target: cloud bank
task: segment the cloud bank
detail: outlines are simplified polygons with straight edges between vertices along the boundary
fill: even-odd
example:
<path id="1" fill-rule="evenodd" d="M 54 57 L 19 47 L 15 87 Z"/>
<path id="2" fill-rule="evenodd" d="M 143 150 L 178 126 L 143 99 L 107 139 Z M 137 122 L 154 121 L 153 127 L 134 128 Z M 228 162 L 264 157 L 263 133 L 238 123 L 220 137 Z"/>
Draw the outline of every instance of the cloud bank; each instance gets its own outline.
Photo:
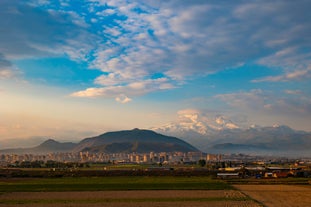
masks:
<path id="1" fill-rule="evenodd" d="M 309 9 L 311 1 L 257 1 L 247 2 L 243 1 L 227 2 L 223 4 L 207 1 L 182 1 L 171 0 L 163 2 L 143 1 L 129 1 L 91 0 L 80 1 L 78 6 L 74 2 L 60 1 L 27 1 L 23 2 L 3 0 L 1 4 L 1 15 L 0 26 L 4 32 L 0 32 L 0 59 L 1 77 L 12 77 L 10 70 L 12 60 L 24 58 L 35 58 L 54 55 L 58 56 L 65 55 L 75 61 L 85 61 L 89 68 L 100 70 L 103 74 L 94 80 L 94 86 L 73 93 L 72 96 L 96 97 L 98 96 L 115 98 L 121 94 L 136 96 L 156 91 L 166 90 L 182 85 L 195 78 L 242 65 L 250 61 L 273 68 L 279 68 L 283 75 L 258 79 L 253 82 L 274 81 L 295 81 L 301 79 L 310 79 L 310 55 L 311 41 L 310 36 L 311 30 Z M 158 87 L 150 88 L 160 77 L 166 80 Z M 138 90 L 134 85 L 140 84 L 146 85 Z"/>

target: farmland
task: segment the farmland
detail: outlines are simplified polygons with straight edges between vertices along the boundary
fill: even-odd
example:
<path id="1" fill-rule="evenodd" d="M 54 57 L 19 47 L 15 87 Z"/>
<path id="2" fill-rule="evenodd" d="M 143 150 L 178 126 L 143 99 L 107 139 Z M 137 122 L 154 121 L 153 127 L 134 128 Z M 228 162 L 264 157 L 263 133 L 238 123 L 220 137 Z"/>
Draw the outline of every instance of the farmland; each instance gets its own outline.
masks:
<path id="1" fill-rule="evenodd" d="M 210 177 L 151 177 L 130 176 L 126 177 L 90 177 L 68 178 L 6 178 L 0 180 L 0 206 L 12 207 L 21 206 L 90 206 L 94 207 L 99 206 L 176 206 L 248 206 L 253 207 L 260 206 L 249 197 L 241 193 L 225 182 L 218 180 L 211 179 Z"/>
<path id="2" fill-rule="evenodd" d="M 119 177 L 83 177 L 45 178 L 20 178 L 0 179 L 0 192 L 24 192 L 31 191 L 35 192 L 42 191 L 50 192 L 63 191 L 100 191 L 113 190 L 117 191 L 124 190 L 229 190 L 233 189 L 230 185 L 225 182 L 219 180 L 215 180 L 209 177 L 189 177 L 151 176 L 121 176 Z"/>
<path id="3" fill-rule="evenodd" d="M 195 191 L 182 190 L 178 191 L 174 190 L 168 190 L 166 191 L 106 191 L 86 192 L 88 191 L 80 192 L 49 192 L 13 193 L 4 194 L 0 196 L 0 206 L 12 207 L 19 206 L 43 206 L 89 206 L 93 207 L 98 206 L 152 206 L 204 206 L 244 206 L 255 207 L 259 205 L 244 195 L 237 191 L 227 190 L 216 190 L 201 191 L 193 190 Z"/>
<path id="4" fill-rule="evenodd" d="M 295 206 L 298 207 L 311 206 L 311 186 L 309 185 L 280 185 L 236 185 L 235 187 L 240 190 L 247 195 L 251 197 L 257 201 L 264 204 L 266 206 L 273 207 L 277 207 L 281 206 L 286 207 L 291 207 Z"/>
<path id="5" fill-rule="evenodd" d="M 106 177 L 73 177 L 51 178 L 0 178 L 0 207 L 16 207 L 21 206 L 32 207 L 47 206 L 51 207 L 55 206 L 66 207 L 88 207 L 107 206 L 115 207 L 124 206 L 128 207 L 145 206 L 195 206 L 206 207 L 213 206 L 237 206 L 254 207 L 267 206 L 271 207 L 278 206 L 308 206 L 311 202 L 311 186 L 307 183 L 308 179 L 301 180 L 304 184 L 297 185 L 293 179 L 279 179 L 278 184 L 273 184 L 272 180 L 262 180 L 262 182 L 255 185 L 249 180 L 248 183 L 240 179 L 233 183 L 232 180 L 222 180 L 214 179 L 208 176 L 110 176 Z"/>

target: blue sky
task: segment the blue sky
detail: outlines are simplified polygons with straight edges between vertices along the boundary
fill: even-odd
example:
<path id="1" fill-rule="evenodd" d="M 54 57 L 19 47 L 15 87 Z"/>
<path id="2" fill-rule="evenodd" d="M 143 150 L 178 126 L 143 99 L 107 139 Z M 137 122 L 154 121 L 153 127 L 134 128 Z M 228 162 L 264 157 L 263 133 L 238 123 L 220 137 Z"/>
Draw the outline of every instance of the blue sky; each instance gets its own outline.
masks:
<path id="1" fill-rule="evenodd" d="M 2 103 L 0 109 L 0 139 L 9 138 L 39 136 L 52 136 L 66 139 L 87 136 L 110 130 L 136 128 L 153 128 L 180 121 L 180 114 L 198 115 L 202 121 L 219 115 L 223 116 L 240 126 L 283 124 L 298 129 L 310 131 L 311 111 L 311 15 L 309 11 L 311 4 L 308 0 L 289 1 L 285 0 L 267 1 L 185 1 L 169 0 L 165 1 L 87 0 L 76 1 L 66 0 L 47 1 L 43 0 L 0 0 L 0 95 Z"/>

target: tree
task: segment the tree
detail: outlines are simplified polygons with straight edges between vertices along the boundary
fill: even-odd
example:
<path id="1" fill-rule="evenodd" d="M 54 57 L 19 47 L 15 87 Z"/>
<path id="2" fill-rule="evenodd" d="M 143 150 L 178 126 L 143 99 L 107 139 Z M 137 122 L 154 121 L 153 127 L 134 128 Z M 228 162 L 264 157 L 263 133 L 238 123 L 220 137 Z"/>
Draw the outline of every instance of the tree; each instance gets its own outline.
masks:
<path id="1" fill-rule="evenodd" d="M 201 167 L 204 167 L 206 164 L 206 160 L 202 159 L 201 158 L 198 162 Z"/>

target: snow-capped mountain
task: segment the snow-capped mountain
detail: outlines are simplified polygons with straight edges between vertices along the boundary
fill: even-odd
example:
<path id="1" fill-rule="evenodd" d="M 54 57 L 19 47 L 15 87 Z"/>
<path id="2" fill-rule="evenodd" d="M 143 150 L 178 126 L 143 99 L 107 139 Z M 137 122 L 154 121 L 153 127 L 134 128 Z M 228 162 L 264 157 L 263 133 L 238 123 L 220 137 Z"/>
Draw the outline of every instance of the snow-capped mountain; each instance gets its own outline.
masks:
<path id="1" fill-rule="evenodd" d="M 265 127 L 256 125 L 242 126 L 234 122 L 225 116 L 219 115 L 213 117 L 201 116 L 193 111 L 189 115 L 189 111 L 186 113 L 179 113 L 179 118 L 178 122 L 165 125 L 157 128 L 152 128 L 157 132 L 172 136 L 178 137 L 192 144 L 201 150 L 207 152 L 239 152 L 256 153 L 260 154 L 264 153 L 275 154 L 279 154 L 294 153 L 306 155 L 306 154 L 311 156 L 311 133 L 295 130 L 287 126 L 274 124 L 276 125 Z"/>
<path id="2" fill-rule="evenodd" d="M 209 116 L 201 116 L 199 112 L 195 110 L 185 110 L 178 112 L 179 117 L 177 122 L 168 124 L 160 127 L 155 127 L 151 129 L 164 133 L 169 134 L 187 135 L 191 136 L 192 133 L 195 136 L 204 136 L 214 134 L 220 131 L 227 129 L 240 129 L 241 127 L 225 116 L 221 115 Z M 183 136 L 186 137 L 188 136 Z"/>

